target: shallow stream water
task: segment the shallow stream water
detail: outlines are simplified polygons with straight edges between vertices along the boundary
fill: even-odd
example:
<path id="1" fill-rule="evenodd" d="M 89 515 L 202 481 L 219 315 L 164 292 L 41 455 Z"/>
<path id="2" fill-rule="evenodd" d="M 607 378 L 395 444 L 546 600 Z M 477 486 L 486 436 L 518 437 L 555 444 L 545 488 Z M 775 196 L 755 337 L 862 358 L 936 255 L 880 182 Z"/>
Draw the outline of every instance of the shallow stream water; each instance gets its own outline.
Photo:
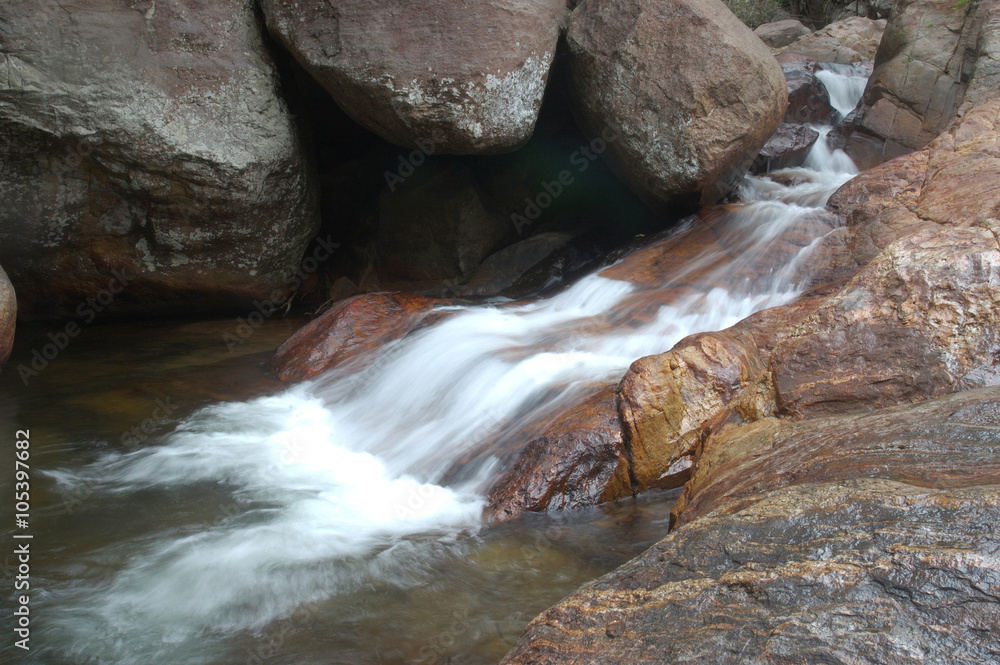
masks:
<path id="1" fill-rule="evenodd" d="M 727 256 L 709 250 L 670 271 L 669 282 L 698 278 L 711 286 L 663 304 L 640 324 L 622 326 L 641 287 L 594 273 L 547 300 L 456 308 L 440 322 L 382 348 L 368 368 L 338 368 L 313 381 L 289 388 L 265 379 L 259 365 L 302 321 L 273 320 L 231 353 L 223 337 L 235 321 L 91 326 L 24 386 L 16 370 L 47 342 L 47 328 L 20 329 L 17 348 L 0 385 L 0 436 L 31 429 L 32 651 L 13 662 L 172 665 L 259 663 L 495 663 L 535 615 L 584 583 L 626 561 L 665 535 L 672 496 L 657 494 L 594 509 L 530 516 L 490 530 L 482 525 L 483 494 L 504 463 L 482 446 L 598 382 L 618 380 L 635 358 L 665 351 L 689 333 L 726 328 L 755 311 L 794 300 L 813 269 L 812 252 L 824 231 L 803 239 L 804 224 L 855 171 L 847 157 L 820 144 L 802 169 L 789 170 L 783 184 L 749 177 L 720 241 Z M 799 250 L 776 269 L 753 272 L 764 256 L 792 236 Z M 824 76 L 828 86 L 854 85 L 849 71 Z M 476 451 L 475 461 L 455 475 L 453 461 Z M 9 496 L 13 479 L 5 472 L 0 491 Z"/>

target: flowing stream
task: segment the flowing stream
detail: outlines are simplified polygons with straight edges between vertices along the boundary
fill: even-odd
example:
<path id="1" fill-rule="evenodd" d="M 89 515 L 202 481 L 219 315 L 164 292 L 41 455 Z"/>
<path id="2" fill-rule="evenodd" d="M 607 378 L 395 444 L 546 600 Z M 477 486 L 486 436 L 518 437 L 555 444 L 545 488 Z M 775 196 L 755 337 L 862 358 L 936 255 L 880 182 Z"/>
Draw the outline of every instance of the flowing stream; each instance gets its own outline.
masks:
<path id="1" fill-rule="evenodd" d="M 667 507 L 653 503 L 582 511 L 576 516 L 529 516 L 514 526 L 482 530 L 483 494 L 505 463 L 490 444 L 598 382 L 618 381 L 633 360 L 665 350 L 690 333 L 727 328 L 754 312 L 794 300 L 809 276 L 813 248 L 830 226 L 810 224 L 833 191 L 857 172 L 845 154 L 827 149 L 826 130 L 803 168 L 786 170 L 780 178 L 748 178 L 741 192 L 745 205 L 728 207 L 725 223 L 712 231 L 718 242 L 662 276 L 674 290 L 592 274 L 548 300 L 452 308 L 443 321 L 384 347 L 366 369 L 336 369 L 316 380 L 258 398 L 213 403 L 172 421 L 133 450 L 99 441 L 76 441 L 43 474 L 53 530 L 34 541 L 55 553 L 36 579 L 34 648 L 25 663 L 240 664 L 244 663 L 495 662 L 534 614 L 576 586 L 635 554 L 664 533 Z M 844 109 L 858 89 L 858 74 L 828 69 L 822 79 Z M 657 302 L 655 313 L 635 322 L 632 308 L 638 302 Z M 632 547 L 621 547 L 622 524 L 631 525 Z M 787 254 L 781 264 L 768 267 L 778 248 Z M 55 510 L 73 497 L 74 512 Z M 455 459 L 475 460 L 456 472 Z"/>

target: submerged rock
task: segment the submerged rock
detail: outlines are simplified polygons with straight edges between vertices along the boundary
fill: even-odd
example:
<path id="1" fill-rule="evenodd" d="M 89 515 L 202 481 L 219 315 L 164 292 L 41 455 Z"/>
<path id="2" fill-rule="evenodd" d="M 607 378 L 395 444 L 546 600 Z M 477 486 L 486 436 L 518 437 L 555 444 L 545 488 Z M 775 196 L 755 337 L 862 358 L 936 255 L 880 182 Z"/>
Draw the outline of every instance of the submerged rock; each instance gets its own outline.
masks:
<path id="1" fill-rule="evenodd" d="M 696 194 L 704 201 L 713 202 L 736 188 L 757 153 L 778 126 L 785 110 L 787 92 L 783 75 L 766 46 L 718 0 L 684 0 L 667 4 L 645 0 L 589 0 L 574 10 L 567 35 L 576 100 L 580 116 L 593 136 L 602 138 L 610 164 L 637 193 L 655 203 Z"/>
<path id="2" fill-rule="evenodd" d="M 447 302 L 397 293 L 374 293 L 357 296 L 338 302 L 329 310 L 299 330 L 280 346 L 268 363 L 269 370 L 282 381 L 300 381 L 310 378 L 349 361 L 357 361 L 360 368 L 374 361 L 377 351 L 389 342 L 400 338 L 427 320 L 433 309 Z"/>
<path id="3" fill-rule="evenodd" d="M 262 5 L 269 29 L 352 118 L 390 142 L 437 153 L 463 154 L 504 152 L 517 148 L 532 135 L 560 32 L 567 10 L 564 0 L 486 1 L 459 4 L 450 0 L 417 0 L 374 3 L 364 0 L 335 0 L 331 2 L 295 2 L 291 0 L 263 0 Z"/>
<path id="4" fill-rule="evenodd" d="M 14 339 L 17 310 L 16 294 L 4 270 L 0 266 L 0 371 L 9 357 Z"/>
<path id="5" fill-rule="evenodd" d="M 502 521 L 516 517 L 526 511 L 543 512 L 547 510 L 577 508 L 632 495 L 616 404 L 616 386 L 609 385 L 585 395 L 548 422 L 538 427 L 540 431 L 516 452 L 516 461 L 493 485 L 487 494 L 486 519 L 491 522 Z"/>
<path id="6" fill-rule="evenodd" d="M 289 111 L 279 95 L 277 74 L 264 44 L 252 3 L 240 0 L 119 3 L 106 0 L 36 2 L 12 0 L 0 6 L 0 29 L 3 102 L 0 106 L 0 196 L 0 226 L 6 234 L 0 247 L 0 258 L 18 290 L 22 314 L 33 318 L 79 316 L 77 309 L 106 290 L 116 274 L 124 276 L 128 286 L 106 308 L 119 312 L 163 315 L 245 307 L 286 287 L 319 223 L 316 195 Z"/>

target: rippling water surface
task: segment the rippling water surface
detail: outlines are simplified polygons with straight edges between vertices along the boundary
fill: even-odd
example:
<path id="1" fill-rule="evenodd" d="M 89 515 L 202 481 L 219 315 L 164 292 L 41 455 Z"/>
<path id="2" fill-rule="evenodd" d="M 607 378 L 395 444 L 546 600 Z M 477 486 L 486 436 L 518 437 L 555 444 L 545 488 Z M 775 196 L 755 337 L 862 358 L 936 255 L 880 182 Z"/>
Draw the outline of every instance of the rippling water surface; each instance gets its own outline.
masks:
<path id="1" fill-rule="evenodd" d="M 383 348 L 367 369 L 343 368 L 291 389 L 263 380 L 256 365 L 294 328 L 292 322 L 270 322 L 233 356 L 221 340 L 227 323 L 93 328 L 25 390 L 8 371 L 1 394 L 5 431 L 31 427 L 34 478 L 33 647 L 27 663 L 158 663 L 496 663 L 534 615 L 583 583 L 630 558 L 665 534 L 671 497 L 661 496 L 563 515 L 529 516 L 505 527 L 482 529 L 483 493 L 502 465 L 487 443 L 598 381 L 617 381 L 635 358 L 664 351 L 690 333 L 726 328 L 756 311 L 793 300 L 809 277 L 815 245 L 830 228 L 810 223 L 833 191 L 855 173 L 851 160 L 820 143 L 803 168 L 787 171 L 780 181 L 749 177 L 741 193 L 747 204 L 727 210 L 726 225 L 713 229 L 718 243 L 664 274 L 663 285 L 635 284 L 594 273 L 548 300 L 454 308 L 443 321 Z M 822 75 L 842 107 L 850 102 L 840 88 L 858 87 L 847 71 L 831 70 Z M 455 476 L 454 461 L 476 450 L 475 463 Z M 793 247 L 780 265 L 760 270 L 784 246 Z M 634 316 L 638 302 L 655 304 L 652 315 Z M 152 420 L 138 438 L 127 433 Z"/>

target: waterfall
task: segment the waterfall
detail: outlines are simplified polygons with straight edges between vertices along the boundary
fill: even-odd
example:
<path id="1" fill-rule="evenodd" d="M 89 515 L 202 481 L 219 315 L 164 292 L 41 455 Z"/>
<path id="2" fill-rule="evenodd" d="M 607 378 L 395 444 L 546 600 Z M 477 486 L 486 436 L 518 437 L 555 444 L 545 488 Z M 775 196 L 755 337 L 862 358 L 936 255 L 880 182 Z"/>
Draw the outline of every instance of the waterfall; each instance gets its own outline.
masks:
<path id="1" fill-rule="evenodd" d="M 845 154 L 825 146 L 826 128 L 804 167 L 785 171 L 782 185 L 767 177 L 748 177 L 740 193 L 745 205 L 729 207 L 724 224 L 714 229 L 726 251 L 708 250 L 665 276 L 666 283 L 700 279 L 711 288 L 660 303 L 656 315 L 641 324 L 625 325 L 631 303 L 667 298 L 657 289 L 607 277 L 615 271 L 595 272 L 554 297 L 541 301 L 453 307 L 442 321 L 383 347 L 374 363 L 362 371 L 337 370 L 276 395 L 248 402 L 217 404 L 197 412 L 158 444 L 129 453 L 110 452 L 83 469 L 51 472 L 65 492 L 89 488 L 125 503 L 143 492 L 162 498 L 165 512 L 172 492 L 201 488 L 208 498 L 202 515 L 177 515 L 171 526 L 134 542 L 110 543 L 98 556 L 118 563 L 118 572 L 104 579 L 62 585 L 49 590 L 45 644 L 61 644 L 64 653 L 86 653 L 101 663 L 212 662 L 232 634 L 259 629 L 307 604 L 363 587 L 372 576 L 419 584 L 413 565 L 434 548 L 479 530 L 484 494 L 500 463 L 487 446 L 496 437 L 594 383 L 618 380 L 635 358 L 666 351 L 689 333 L 727 328 L 754 312 L 793 301 L 809 276 L 811 251 L 829 229 L 820 225 L 803 241 L 803 220 L 814 219 L 832 192 L 857 172 Z M 828 69 L 821 73 L 839 110 L 854 106 L 845 95 L 861 96 L 853 72 Z M 486 446 L 486 452 L 452 484 L 444 482 L 456 459 Z M 780 247 L 797 248 L 782 265 L 761 274 L 755 269 Z"/>
<path id="2" fill-rule="evenodd" d="M 851 65 L 832 63 L 823 63 L 816 73 L 817 78 L 822 82 L 828 91 L 833 108 L 839 112 L 842 117 L 846 117 L 856 106 L 863 94 L 871 70 L 863 64 Z"/>

